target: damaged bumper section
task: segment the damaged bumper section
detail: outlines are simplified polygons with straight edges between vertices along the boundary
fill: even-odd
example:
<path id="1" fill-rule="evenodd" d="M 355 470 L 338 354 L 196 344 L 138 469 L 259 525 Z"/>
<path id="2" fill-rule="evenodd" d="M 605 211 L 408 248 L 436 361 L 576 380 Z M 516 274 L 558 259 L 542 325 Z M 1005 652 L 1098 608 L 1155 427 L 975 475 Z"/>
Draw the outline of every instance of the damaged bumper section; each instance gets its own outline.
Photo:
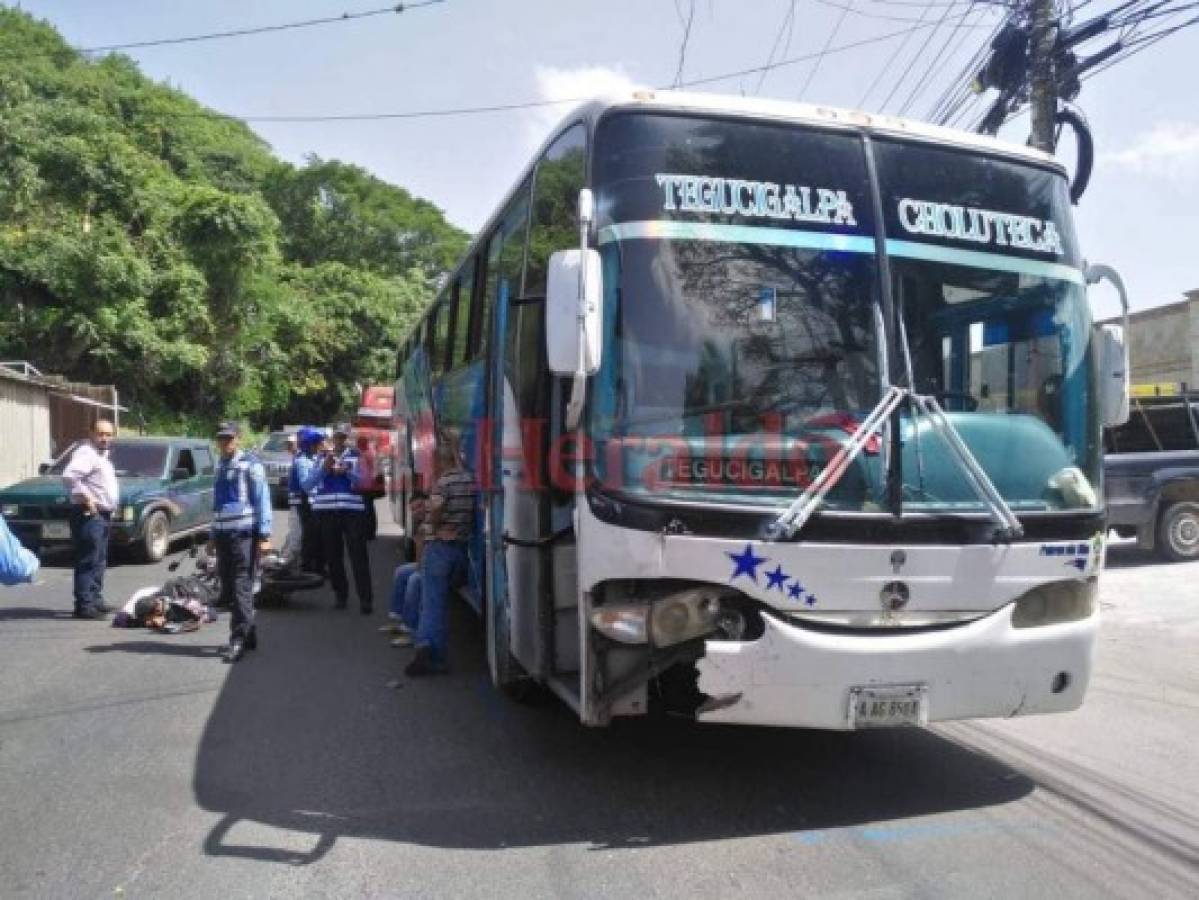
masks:
<path id="1" fill-rule="evenodd" d="M 767 614 L 764 633 L 754 641 L 709 640 L 697 665 L 699 691 L 707 698 L 695 715 L 700 721 L 844 730 L 887 724 L 919 724 L 968 718 L 1001 717 L 1070 711 L 1081 706 L 1090 677 L 1098 613 L 1078 621 L 1033 628 L 1013 628 L 1011 604 L 985 617 L 947 629 L 869 633 L 861 631 L 814 629 Z"/>

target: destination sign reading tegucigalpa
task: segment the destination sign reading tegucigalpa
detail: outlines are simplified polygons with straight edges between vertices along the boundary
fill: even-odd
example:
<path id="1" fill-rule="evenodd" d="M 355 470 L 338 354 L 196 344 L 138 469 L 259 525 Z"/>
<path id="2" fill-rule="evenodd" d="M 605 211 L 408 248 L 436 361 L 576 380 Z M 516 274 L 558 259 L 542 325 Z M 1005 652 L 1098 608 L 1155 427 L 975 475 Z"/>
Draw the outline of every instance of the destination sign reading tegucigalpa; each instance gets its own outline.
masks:
<path id="1" fill-rule="evenodd" d="M 823 468 L 820 464 L 794 459 L 769 460 L 738 458 L 692 458 L 683 457 L 663 460 L 658 476 L 662 483 L 693 486 L 705 484 L 729 487 L 802 489 L 807 487 Z"/>
<path id="2" fill-rule="evenodd" d="M 857 226 L 853 206 L 844 190 L 711 176 L 657 173 L 654 178 L 664 194 L 663 209 L 667 211 L 698 212 L 799 221 L 831 225 Z"/>

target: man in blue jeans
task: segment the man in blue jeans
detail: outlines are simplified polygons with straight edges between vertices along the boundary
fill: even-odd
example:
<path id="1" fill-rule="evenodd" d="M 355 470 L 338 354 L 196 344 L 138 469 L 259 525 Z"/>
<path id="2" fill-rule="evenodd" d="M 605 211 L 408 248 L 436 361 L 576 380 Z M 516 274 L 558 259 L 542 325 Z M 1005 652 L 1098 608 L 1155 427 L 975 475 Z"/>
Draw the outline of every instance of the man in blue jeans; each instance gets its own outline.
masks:
<path id="1" fill-rule="evenodd" d="M 90 439 L 76 446 L 63 474 L 71 504 L 69 518 L 74 554 L 74 617 L 82 619 L 103 619 L 110 610 L 103 598 L 104 575 L 106 571 L 111 517 L 119 502 L 119 485 L 114 467 L 109 457 L 111 446 L 115 437 L 115 425 L 102 417 L 93 424 Z"/>
<path id="2" fill-rule="evenodd" d="M 404 671 L 411 678 L 447 672 L 448 638 L 446 611 L 450 591 L 465 581 L 468 565 L 467 544 L 474 526 L 478 493 L 474 478 L 461 464 L 457 450 L 452 441 L 443 438 L 436 449 L 436 465 L 440 474 L 430 495 L 428 519 L 434 537 L 425 543 L 422 561 L 420 617 L 416 637 L 416 654 Z"/>

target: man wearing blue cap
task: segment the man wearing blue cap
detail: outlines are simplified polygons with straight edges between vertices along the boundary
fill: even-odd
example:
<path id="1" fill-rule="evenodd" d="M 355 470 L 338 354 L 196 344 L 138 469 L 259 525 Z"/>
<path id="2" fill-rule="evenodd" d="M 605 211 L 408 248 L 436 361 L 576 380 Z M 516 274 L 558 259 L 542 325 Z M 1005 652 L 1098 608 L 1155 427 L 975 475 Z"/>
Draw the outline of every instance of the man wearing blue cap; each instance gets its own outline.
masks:
<path id="1" fill-rule="evenodd" d="M 366 539 L 365 505 L 362 495 L 353 491 L 359 462 L 357 451 L 347 445 L 349 426 L 342 423 L 333 429 L 334 448 L 326 452 L 301 486 L 309 495 L 321 536 L 324 561 L 335 597 L 336 609 L 347 608 L 349 587 L 345 569 L 345 554 L 349 556 L 362 615 L 370 615 L 374 609 L 369 560 Z"/>
<path id="2" fill-rule="evenodd" d="M 264 468 L 257 458 L 242 452 L 240 448 L 240 426 L 234 422 L 224 422 L 218 429 L 217 442 L 220 455 L 214 487 L 214 516 L 209 551 L 215 551 L 221 585 L 220 604 L 232 607 L 230 641 L 226 653 L 227 663 L 240 661 L 247 649 L 257 649 L 257 634 L 254 622 L 253 587 L 258 559 L 269 550 L 272 524 L 272 508 Z"/>
<path id="3" fill-rule="evenodd" d="M 294 515 L 289 520 L 288 544 L 298 548 L 301 571 L 323 574 L 322 555 L 320 549 L 320 535 L 313 515 L 309 493 L 303 487 L 317 464 L 317 456 L 324 441 L 324 433 L 319 429 L 305 425 L 296 432 L 298 451 L 294 457 L 289 474 L 289 506 Z M 293 544 L 292 527 L 297 531 Z"/>

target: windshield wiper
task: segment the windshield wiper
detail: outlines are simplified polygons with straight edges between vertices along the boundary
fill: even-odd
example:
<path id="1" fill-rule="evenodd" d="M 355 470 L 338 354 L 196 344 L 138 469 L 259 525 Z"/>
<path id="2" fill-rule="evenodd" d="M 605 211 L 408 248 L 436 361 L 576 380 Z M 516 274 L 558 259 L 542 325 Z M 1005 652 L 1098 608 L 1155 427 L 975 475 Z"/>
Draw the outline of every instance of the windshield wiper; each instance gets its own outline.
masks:
<path id="1" fill-rule="evenodd" d="M 942 437 L 969 484 L 987 507 L 998 528 L 996 537 L 1000 540 L 1012 540 L 1023 535 L 1022 526 L 934 397 L 918 395 L 908 389 L 892 385 L 854 432 L 832 461 L 820 474 L 767 529 L 767 538 L 773 540 L 790 539 L 803 527 L 864 448 L 872 434 L 882 426 L 906 400 L 927 416 L 934 431 Z"/>

